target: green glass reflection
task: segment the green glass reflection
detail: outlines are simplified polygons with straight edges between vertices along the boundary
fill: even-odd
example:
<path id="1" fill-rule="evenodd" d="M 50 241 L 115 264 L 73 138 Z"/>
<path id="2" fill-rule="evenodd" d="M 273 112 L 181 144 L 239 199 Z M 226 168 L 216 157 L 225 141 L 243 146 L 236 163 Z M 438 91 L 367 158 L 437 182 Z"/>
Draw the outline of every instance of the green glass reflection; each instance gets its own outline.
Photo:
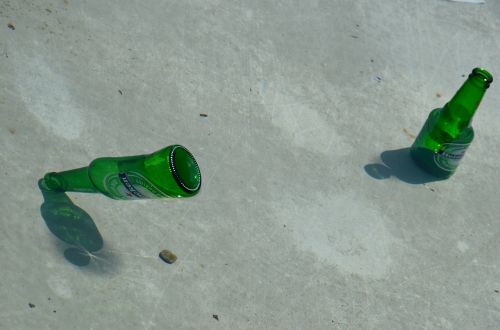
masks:
<path id="1" fill-rule="evenodd" d="M 90 260 L 88 253 L 99 251 L 103 246 L 103 239 L 90 215 L 82 209 L 74 204 L 68 196 L 64 192 L 54 191 L 48 188 L 43 179 L 40 179 L 38 184 L 43 196 L 44 201 L 41 207 L 41 214 L 49 230 L 58 238 L 68 244 L 73 246 L 70 251 L 80 251 L 79 255 L 75 253 L 66 251 L 65 255 L 68 260 L 77 265 L 86 265 Z"/>

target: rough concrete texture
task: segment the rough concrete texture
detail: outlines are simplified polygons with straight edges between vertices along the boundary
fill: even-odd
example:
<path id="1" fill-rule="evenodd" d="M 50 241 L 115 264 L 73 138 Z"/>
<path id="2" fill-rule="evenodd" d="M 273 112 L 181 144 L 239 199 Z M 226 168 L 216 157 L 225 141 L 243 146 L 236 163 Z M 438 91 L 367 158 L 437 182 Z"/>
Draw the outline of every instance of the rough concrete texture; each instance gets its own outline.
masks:
<path id="1" fill-rule="evenodd" d="M 431 109 L 444 105 L 474 66 L 482 65 L 499 77 L 500 2 L 491 0 L 482 6 L 438 0 L 262 1 L 0 0 L 0 191 L 0 329 L 496 329 L 500 328 L 499 215 L 500 83 L 494 81 L 475 117 L 476 138 L 455 176 L 446 181 L 432 182 L 419 176 L 400 149 L 409 147 Z M 197 157 L 204 179 L 203 191 L 194 199 L 179 200 L 115 201 L 100 195 L 70 193 L 71 200 L 88 214 L 105 241 L 102 248 L 91 253 L 88 265 L 76 265 L 71 246 L 51 234 L 39 210 L 44 200 L 36 181 L 45 173 L 84 166 L 97 157 L 145 154 L 175 143 L 185 145 Z M 157 257 L 166 248 L 177 254 L 178 260 L 170 266 Z M 378 181 L 369 168 L 383 168 L 390 177 Z"/>

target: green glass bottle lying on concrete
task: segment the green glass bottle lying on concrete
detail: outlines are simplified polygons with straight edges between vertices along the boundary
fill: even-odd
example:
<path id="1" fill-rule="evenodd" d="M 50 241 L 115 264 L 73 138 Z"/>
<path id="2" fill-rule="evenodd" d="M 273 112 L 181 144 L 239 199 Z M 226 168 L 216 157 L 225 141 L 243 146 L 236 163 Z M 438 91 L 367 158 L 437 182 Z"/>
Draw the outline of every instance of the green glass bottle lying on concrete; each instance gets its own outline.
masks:
<path id="1" fill-rule="evenodd" d="M 176 197 L 192 197 L 199 192 L 201 185 L 201 173 L 195 158 L 187 149 L 179 145 L 172 145 L 151 154 L 125 157 L 114 157 L 98 158 L 92 161 L 89 166 L 67 171 L 55 173 L 56 172 L 47 173 L 44 177 L 45 185 L 50 189 L 56 191 L 66 191 L 100 193 L 114 199 L 134 199 Z"/>
<path id="2" fill-rule="evenodd" d="M 493 80 L 492 76 L 489 72 L 482 68 L 475 68 L 454 96 L 443 108 L 439 108 L 432 111 L 412 146 L 410 150 L 411 156 L 417 165 L 424 170 L 435 177 L 442 179 L 450 177 L 456 170 L 467 149 L 474 138 L 474 131 L 471 125 L 472 119 L 486 91 Z"/>

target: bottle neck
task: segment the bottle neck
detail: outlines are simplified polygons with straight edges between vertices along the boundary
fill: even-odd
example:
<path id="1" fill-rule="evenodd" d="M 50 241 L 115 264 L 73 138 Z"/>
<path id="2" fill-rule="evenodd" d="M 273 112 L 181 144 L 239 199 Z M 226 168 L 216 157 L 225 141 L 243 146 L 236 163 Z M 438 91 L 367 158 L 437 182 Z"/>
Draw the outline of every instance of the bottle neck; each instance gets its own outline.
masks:
<path id="1" fill-rule="evenodd" d="M 84 167 L 75 169 L 61 172 L 56 172 L 48 173 L 44 176 L 44 180 L 46 185 L 50 190 L 57 191 L 87 192 L 94 193 L 99 192 L 94 185 L 90 179 L 88 173 L 88 167 Z"/>
<path id="2" fill-rule="evenodd" d="M 44 179 L 40 179 L 38 183 L 40 189 L 44 198 L 44 202 L 47 203 L 58 203 L 67 204 L 71 203 L 71 201 L 65 192 L 51 189 L 47 186 L 46 182 Z"/>
<path id="3" fill-rule="evenodd" d="M 451 100 L 446 104 L 443 110 L 445 118 L 447 118 L 456 123 L 461 127 L 465 127 L 469 126 L 474 115 L 492 79 L 489 73 L 482 69 L 476 68 L 473 71 Z"/>

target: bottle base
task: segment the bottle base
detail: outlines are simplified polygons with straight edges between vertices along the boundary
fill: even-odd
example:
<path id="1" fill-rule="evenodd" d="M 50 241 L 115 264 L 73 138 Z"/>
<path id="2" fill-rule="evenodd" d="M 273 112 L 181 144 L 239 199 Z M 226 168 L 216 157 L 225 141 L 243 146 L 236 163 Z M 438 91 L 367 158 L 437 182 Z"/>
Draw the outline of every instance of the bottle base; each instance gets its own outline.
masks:
<path id="1" fill-rule="evenodd" d="M 411 148 L 410 155 L 413 160 L 418 167 L 430 175 L 439 179 L 446 179 L 452 176 L 455 173 L 452 171 L 448 171 L 444 170 L 437 165 L 435 161 L 435 152 L 426 148 L 422 148 L 416 147 L 418 148 Z"/>

